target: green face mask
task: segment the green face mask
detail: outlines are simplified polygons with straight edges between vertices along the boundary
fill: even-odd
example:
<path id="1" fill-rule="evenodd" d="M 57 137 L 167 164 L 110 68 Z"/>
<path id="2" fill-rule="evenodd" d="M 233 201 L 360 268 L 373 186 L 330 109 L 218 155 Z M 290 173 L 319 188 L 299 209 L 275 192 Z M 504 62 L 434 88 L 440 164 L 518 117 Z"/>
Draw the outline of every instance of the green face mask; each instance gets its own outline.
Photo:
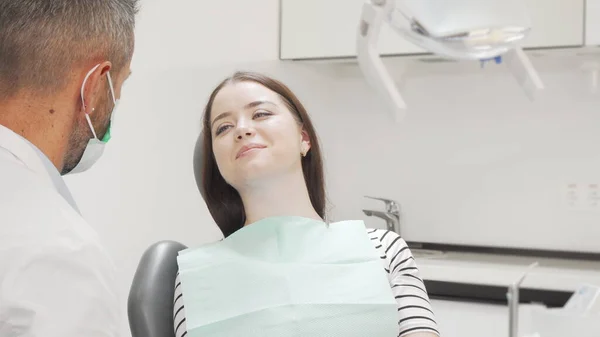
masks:
<path id="1" fill-rule="evenodd" d="M 360 221 L 346 221 L 329 224 L 301 217 L 272 217 L 248 225 L 222 241 L 181 252 L 178 261 L 188 335 L 192 337 L 223 337 L 227 336 L 264 337 L 298 336 L 307 337 L 325 336 L 334 337 L 395 336 L 399 333 L 397 305 L 379 256 L 369 238 L 364 223 Z"/>

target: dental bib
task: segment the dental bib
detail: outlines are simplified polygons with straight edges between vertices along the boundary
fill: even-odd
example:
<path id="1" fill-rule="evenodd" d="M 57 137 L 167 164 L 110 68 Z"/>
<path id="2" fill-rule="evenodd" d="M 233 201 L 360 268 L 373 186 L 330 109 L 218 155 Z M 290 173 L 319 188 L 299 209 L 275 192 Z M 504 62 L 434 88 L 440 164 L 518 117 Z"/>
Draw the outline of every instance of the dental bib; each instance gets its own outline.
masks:
<path id="1" fill-rule="evenodd" d="M 328 224 L 321 221 L 300 217 L 271 217 L 246 226 L 222 241 L 182 251 L 178 257 L 179 270 L 186 315 L 188 337 L 230 337 L 234 336 L 255 337 L 311 337 L 315 336 L 340 337 L 363 337 L 367 336 L 390 337 L 399 335 L 397 305 L 379 255 L 369 238 L 363 221 L 344 221 Z"/>

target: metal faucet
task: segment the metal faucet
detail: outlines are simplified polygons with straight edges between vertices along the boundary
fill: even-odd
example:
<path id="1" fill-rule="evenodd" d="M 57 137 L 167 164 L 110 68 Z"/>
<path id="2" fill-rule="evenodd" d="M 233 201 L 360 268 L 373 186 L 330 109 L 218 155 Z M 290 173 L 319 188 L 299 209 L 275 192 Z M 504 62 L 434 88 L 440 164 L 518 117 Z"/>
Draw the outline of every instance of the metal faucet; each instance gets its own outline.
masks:
<path id="1" fill-rule="evenodd" d="M 384 219 L 386 221 L 387 229 L 395 232 L 400 235 L 400 208 L 399 203 L 393 200 L 375 197 L 365 196 L 367 198 L 383 201 L 386 206 L 386 211 L 367 210 L 363 210 L 363 213 L 368 216 L 372 216 Z"/>
<path id="2" fill-rule="evenodd" d="M 528 266 L 528 267 L 523 273 L 520 278 L 513 283 L 508 287 L 508 291 L 506 295 L 509 309 L 509 337 L 519 337 L 519 302 L 520 304 L 519 295 L 520 287 L 525 278 L 532 269 L 536 268 L 539 264 L 538 262 L 534 262 Z"/>

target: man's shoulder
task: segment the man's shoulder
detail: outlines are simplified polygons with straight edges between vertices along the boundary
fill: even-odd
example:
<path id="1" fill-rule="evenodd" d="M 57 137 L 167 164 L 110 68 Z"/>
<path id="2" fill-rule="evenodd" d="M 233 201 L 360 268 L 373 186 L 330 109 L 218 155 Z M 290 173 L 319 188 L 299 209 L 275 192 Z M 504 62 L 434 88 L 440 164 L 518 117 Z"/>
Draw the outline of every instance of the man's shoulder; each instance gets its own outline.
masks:
<path id="1" fill-rule="evenodd" d="M 8 183 L 6 177 L 0 177 L 0 185 L 4 186 L 0 195 L 0 253 L 5 256 L 17 254 L 26 255 L 44 251 L 53 252 L 59 256 L 64 255 L 67 259 L 73 251 L 73 259 L 83 260 L 106 255 L 100 243 L 97 233 L 85 220 L 51 185 L 24 179 L 20 176 Z M 84 250 L 86 254 L 75 254 Z"/>
<path id="2" fill-rule="evenodd" d="M 52 259 L 64 261 L 71 260 L 79 264 L 102 265 L 108 264 L 109 257 L 102 245 L 96 231 L 74 210 L 58 195 L 51 195 L 42 196 L 34 191 L 27 193 L 16 193 L 10 202 L 0 201 L 0 260 L 9 256 L 14 260 L 29 258 L 34 259 Z"/>
<path id="3" fill-rule="evenodd" d="M 29 236 L 47 236 L 53 233 L 67 230 L 70 228 L 79 227 L 85 223 L 84 219 L 75 212 L 56 191 L 52 191 L 44 186 L 33 186 L 28 184 L 24 184 L 19 188 L 6 188 L 0 197 L 0 237 L 5 237 L 17 235 L 22 237 Z"/>
<path id="4" fill-rule="evenodd" d="M 18 170 L 11 170 L 10 174 L 0 175 L 0 186 L 2 186 L 2 193 L 0 193 L 0 231 L 8 226 L 17 223 L 22 226 L 31 223 L 35 223 L 37 219 L 43 219 L 47 224 L 50 220 L 60 218 L 67 218 L 71 221 L 83 221 L 82 217 L 72 217 L 73 213 L 78 214 L 61 195 L 52 184 L 25 168 Z M 3 168 L 5 163 L 0 163 L 0 168 Z"/>
<path id="5" fill-rule="evenodd" d="M 53 317 L 65 324 L 60 313 L 52 311 L 53 305 L 75 317 L 80 314 L 65 307 L 72 305 L 87 310 L 92 307 L 107 310 L 115 310 L 116 269 L 110 256 L 102 246 L 96 232 L 60 195 L 43 185 L 23 183 L 20 188 L 11 188 L 0 196 L 0 301 L 5 310 L 13 311 L 25 307 L 32 315 L 36 312 Z M 95 311 L 100 309 L 92 309 L 98 317 L 106 315 Z M 101 321 L 113 321 L 107 318 Z M 74 303 L 78 297 L 79 304 Z M 36 307 L 26 307 L 31 304 Z"/>
<path id="6" fill-rule="evenodd" d="M 8 162 L 0 158 L 0 169 L 3 173 L 0 177 L 0 186 L 2 186 L 2 193 L 0 193 L 0 207 L 6 210 L 22 211 L 29 210 L 33 207 L 38 207 L 53 202 L 53 199 L 60 197 L 53 185 L 46 182 L 38 175 L 31 171 L 26 167 L 19 167 L 18 163 Z"/>

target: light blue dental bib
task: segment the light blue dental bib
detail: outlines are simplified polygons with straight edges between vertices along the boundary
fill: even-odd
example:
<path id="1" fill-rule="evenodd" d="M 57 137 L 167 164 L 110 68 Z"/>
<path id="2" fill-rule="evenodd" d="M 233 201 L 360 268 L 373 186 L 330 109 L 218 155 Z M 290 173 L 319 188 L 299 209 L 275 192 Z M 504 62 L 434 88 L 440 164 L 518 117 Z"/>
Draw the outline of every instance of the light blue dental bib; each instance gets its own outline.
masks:
<path id="1" fill-rule="evenodd" d="M 302 217 L 272 217 L 257 222 L 241 229 L 224 240 L 197 248 L 183 250 L 178 257 L 180 277 L 186 314 L 188 337 L 230 337 L 234 336 L 259 337 L 325 336 L 330 337 L 392 337 L 398 335 L 398 322 L 397 305 L 380 258 L 368 236 L 363 221 L 344 221 L 330 224 Z"/>

